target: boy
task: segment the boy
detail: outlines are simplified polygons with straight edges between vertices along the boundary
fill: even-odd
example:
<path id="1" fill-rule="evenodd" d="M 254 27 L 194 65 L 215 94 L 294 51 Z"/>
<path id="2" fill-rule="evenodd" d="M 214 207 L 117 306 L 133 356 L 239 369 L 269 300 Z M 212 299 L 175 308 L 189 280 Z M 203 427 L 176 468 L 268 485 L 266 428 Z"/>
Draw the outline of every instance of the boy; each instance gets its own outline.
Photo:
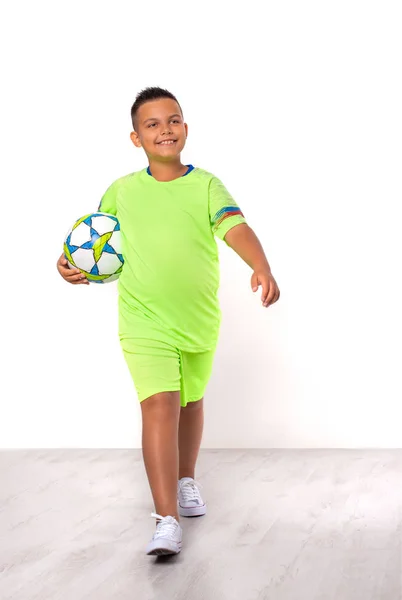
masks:
<path id="1" fill-rule="evenodd" d="M 200 168 L 182 164 L 180 158 L 188 133 L 181 108 L 174 95 L 162 88 L 148 88 L 139 93 L 131 109 L 133 129 L 130 136 L 134 145 L 145 150 L 149 164 L 147 168 L 122 177 L 113 182 L 102 197 L 98 210 L 116 215 L 120 222 L 125 263 L 118 282 L 119 300 L 119 337 L 124 356 L 135 384 L 142 413 L 142 442 L 144 462 L 155 505 L 156 531 L 146 550 L 147 554 L 174 554 L 181 551 L 182 533 L 179 516 L 200 516 L 207 512 L 195 478 L 195 466 L 201 442 L 203 423 L 203 395 L 210 376 L 220 325 L 220 311 L 218 302 L 219 272 L 218 251 L 214 235 L 225 241 L 253 270 L 251 285 L 254 292 L 262 285 L 262 303 L 265 308 L 279 300 L 280 293 L 259 240 L 248 225 L 239 207 L 219 179 Z M 56 264 L 60 273 L 70 284 L 89 283 L 77 269 L 69 269 L 63 254 Z"/>

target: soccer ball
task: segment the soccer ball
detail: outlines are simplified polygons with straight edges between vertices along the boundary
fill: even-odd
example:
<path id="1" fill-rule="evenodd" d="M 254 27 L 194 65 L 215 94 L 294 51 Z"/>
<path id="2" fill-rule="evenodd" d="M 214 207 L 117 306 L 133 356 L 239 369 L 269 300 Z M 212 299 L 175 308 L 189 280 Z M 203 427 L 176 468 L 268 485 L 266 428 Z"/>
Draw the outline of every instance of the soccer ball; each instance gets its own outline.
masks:
<path id="1" fill-rule="evenodd" d="M 76 221 L 69 229 L 64 242 L 64 253 L 70 268 L 77 268 L 87 277 L 88 281 L 96 283 L 107 283 L 118 279 L 122 270 L 124 262 L 122 254 L 120 224 L 116 217 L 108 213 L 96 212 L 84 216 Z"/>

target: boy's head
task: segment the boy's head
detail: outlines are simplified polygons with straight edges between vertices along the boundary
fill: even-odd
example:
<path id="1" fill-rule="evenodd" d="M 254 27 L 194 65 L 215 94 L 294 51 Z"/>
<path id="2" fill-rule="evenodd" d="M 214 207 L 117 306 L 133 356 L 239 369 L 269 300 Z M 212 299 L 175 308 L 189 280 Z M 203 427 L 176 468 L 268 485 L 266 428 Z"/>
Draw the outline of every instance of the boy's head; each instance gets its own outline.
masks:
<path id="1" fill-rule="evenodd" d="M 167 90 L 156 87 L 151 87 L 144 90 L 138 94 L 131 110 L 131 116 L 134 131 L 129 136 L 136 147 L 143 148 L 149 159 L 157 160 L 163 162 L 168 162 L 178 158 L 185 144 L 188 133 L 188 126 L 184 122 L 182 110 L 175 96 Z"/>

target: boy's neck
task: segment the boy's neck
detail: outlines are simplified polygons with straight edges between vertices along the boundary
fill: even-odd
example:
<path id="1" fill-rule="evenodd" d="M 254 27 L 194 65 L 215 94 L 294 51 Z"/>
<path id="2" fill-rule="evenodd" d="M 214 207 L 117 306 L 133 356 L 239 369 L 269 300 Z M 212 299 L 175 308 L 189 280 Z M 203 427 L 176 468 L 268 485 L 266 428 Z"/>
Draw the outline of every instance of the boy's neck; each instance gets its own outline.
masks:
<path id="1" fill-rule="evenodd" d="M 170 181 L 178 178 L 182 176 L 187 172 L 188 168 L 180 162 L 180 158 L 176 161 L 168 162 L 164 163 L 156 161 L 149 160 L 149 168 L 153 177 L 159 181 Z"/>

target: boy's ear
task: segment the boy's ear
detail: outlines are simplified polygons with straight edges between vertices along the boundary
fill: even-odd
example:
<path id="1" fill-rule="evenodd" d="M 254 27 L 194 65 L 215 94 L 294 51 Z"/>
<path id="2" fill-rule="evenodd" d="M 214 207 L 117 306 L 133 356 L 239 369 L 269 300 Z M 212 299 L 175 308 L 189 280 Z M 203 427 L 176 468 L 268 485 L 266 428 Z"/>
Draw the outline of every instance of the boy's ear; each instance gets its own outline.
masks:
<path id="1" fill-rule="evenodd" d="M 133 131 L 130 134 L 130 138 L 134 145 L 138 148 L 139 148 L 143 145 L 141 143 L 138 135 L 137 132 Z"/>

